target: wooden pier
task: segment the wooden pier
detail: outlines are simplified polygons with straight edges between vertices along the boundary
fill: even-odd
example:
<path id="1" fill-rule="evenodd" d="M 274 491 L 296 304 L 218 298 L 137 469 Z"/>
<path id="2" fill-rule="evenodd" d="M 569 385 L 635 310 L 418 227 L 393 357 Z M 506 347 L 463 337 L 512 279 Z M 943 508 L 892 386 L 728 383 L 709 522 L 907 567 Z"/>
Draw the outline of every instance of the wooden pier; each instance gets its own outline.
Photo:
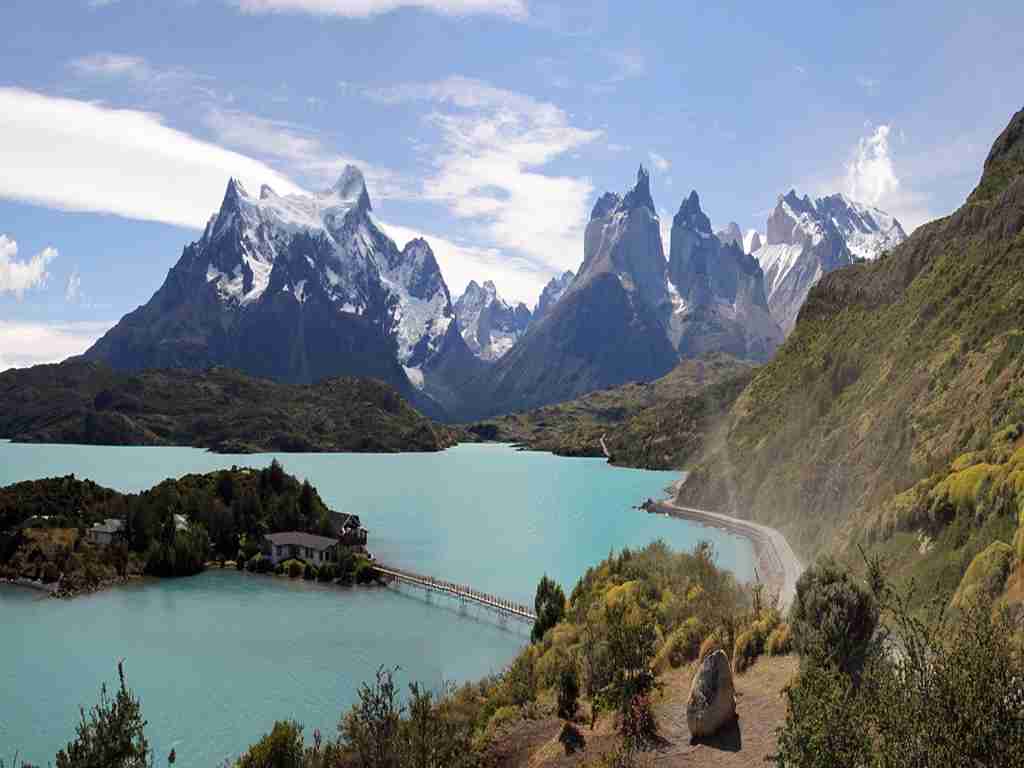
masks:
<path id="1" fill-rule="evenodd" d="M 466 603 L 474 603 L 488 608 L 502 615 L 533 623 L 537 617 L 529 607 L 476 590 L 468 586 L 437 579 L 381 564 L 374 564 L 374 570 L 386 581 L 410 585 L 450 596 Z"/>

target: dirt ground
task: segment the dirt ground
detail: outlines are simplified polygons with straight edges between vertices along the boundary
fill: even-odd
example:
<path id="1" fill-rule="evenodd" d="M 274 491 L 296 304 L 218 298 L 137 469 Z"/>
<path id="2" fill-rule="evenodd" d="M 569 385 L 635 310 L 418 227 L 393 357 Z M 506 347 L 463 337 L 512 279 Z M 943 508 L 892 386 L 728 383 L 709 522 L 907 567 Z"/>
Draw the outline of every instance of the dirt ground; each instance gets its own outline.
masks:
<path id="1" fill-rule="evenodd" d="M 776 748 L 775 732 L 785 719 L 785 703 L 781 690 L 796 672 L 797 660 L 794 656 L 779 658 L 762 658 L 744 674 L 735 677 L 738 718 L 735 726 L 717 734 L 713 739 L 692 744 L 686 722 L 686 700 L 695 665 L 672 671 L 662 677 L 664 688 L 655 701 L 663 745 L 642 755 L 637 763 L 642 766 L 696 766 L 714 768 L 734 768 L 765 765 L 765 760 Z M 603 754 L 613 751 L 619 744 L 611 715 L 599 719 L 595 730 L 590 730 L 589 721 L 578 725 L 586 740 L 586 751 L 567 757 L 557 740 L 562 722 L 554 717 L 519 723 L 496 740 L 494 754 L 498 768 L 560 768 L 574 766 L 598 765 Z M 584 704 L 582 720 L 586 720 L 587 709 Z"/>

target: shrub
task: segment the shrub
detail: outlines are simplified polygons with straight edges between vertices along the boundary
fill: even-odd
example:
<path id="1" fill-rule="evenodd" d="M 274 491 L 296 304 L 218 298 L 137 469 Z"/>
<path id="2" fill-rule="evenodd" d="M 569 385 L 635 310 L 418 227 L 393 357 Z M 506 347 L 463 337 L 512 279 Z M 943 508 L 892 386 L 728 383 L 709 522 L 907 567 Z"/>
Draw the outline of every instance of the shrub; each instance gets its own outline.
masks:
<path id="1" fill-rule="evenodd" d="M 271 572 L 275 567 L 272 560 L 267 556 L 261 555 L 256 563 L 256 573 L 265 574 Z"/>
<path id="2" fill-rule="evenodd" d="M 318 570 L 313 564 L 309 563 L 310 564 L 306 564 L 303 574 L 303 579 L 307 581 L 312 581 L 316 579 L 318 574 Z"/>
<path id="3" fill-rule="evenodd" d="M 703 628 L 699 620 L 695 617 L 690 617 L 683 625 L 675 630 L 669 637 L 662 651 L 669 665 L 673 668 L 678 668 L 700 656 L 702 641 Z"/>
<path id="4" fill-rule="evenodd" d="M 537 618 L 531 631 L 532 642 L 536 643 L 543 639 L 545 633 L 561 621 L 565 614 L 565 595 L 560 585 L 544 575 L 537 587 L 534 605 Z"/>
<path id="5" fill-rule="evenodd" d="M 245 565 L 245 569 L 250 572 L 256 572 L 258 563 L 261 557 L 261 556 L 258 552 L 247 559 Z"/>
<path id="6" fill-rule="evenodd" d="M 860 669 L 879 620 L 879 605 L 873 594 L 847 571 L 830 558 L 824 558 L 805 571 L 797 582 L 795 599 L 790 610 L 789 623 L 792 629 L 793 645 L 803 659 L 827 660 L 837 665 L 841 671 L 849 673 Z"/>
<path id="7" fill-rule="evenodd" d="M 317 578 L 318 581 L 326 583 L 331 582 L 337 578 L 337 570 L 336 566 L 330 563 L 323 564 L 318 571 Z"/>
<path id="8" fill-rule="evenodd" d="M 303 575 L 305 568 L 305 564 L 301 561 L 294 559 L 290 559 L 284 562 L 284 570 L 290 578 L 297 578 Z"/>
<path id="9" fill-rule="evenodd" d="M 575 668 L 569 667 L 562 671 L 559 681 L 557 707 L 557 713 L 560 718 L 571 721 L 576 715 L 578 708 L 579 684 Z"/>
<path id="10" fill-rule="evenodd" d="M 974 558 L 967 569 L 951 601 L 951 608 L 964 610 L 976 601 L 990 602 L 1002 592 L 1013 565 L 1014 549 L 1001 541 L 995 541 Z"/>
<path id="11" fill-rule="evenodd" d="M 354 570 L 354 581 L 358 584 L 368 584 L 376 581 L 376 574 L 372 564 L 367 558 L 357 558 L 356 564 Z"/>
<path id="12" fill-rule="evenodd" d="M 742 673 L 751 666 L 763 650 L 763 638 L 757 630 L 751 628 L 740 633 L 735 642 L 733 653 L 733 668 L 736 673 Z"/>
<path id="13" fill-rule="evenodd" d="M 284 575 L 285 571 L 284 564 L 283 562 L 278 562 L 274 568 L 274 573 L 277 575 Z"/>
<path id="14" fill-rule="evenodd" d="M 788 655 L 792 650 L 792 640 L 790 627 L 787 623 L 782 623 L 775 628 L 768 637 L 765 646 L 765 651 L 768 655 L 775 656 Z"/>
<path id="15" fill-rule="evenodd" d="M 244 570 L 245 566 L 245 562 L 240 556 L 235 562 L 235 566 L 237 570 Z"/>
<path id="16" fill-rule="evenodd" d="M 304 748 L 301 726 L 292 721 L 280 722 L 274 724 L 272 731 L 251 747 L 236 764 L 236 768 L 303 768 L 304 762 L 303 758 Z"/>
<path id="17" fill-rule="evenodd" d="M 54 562 L 48 562 L 43 566 L 42 573 L 42 581 L 47 584 L 56 582 L 60 578 L 60 573 Z"/>
<path id="18" fill-rule="evenodd" d="M 585 738 L 576 726 L 567 721 L 563 726 L 558 739 L 562 745 L 567 756 L 574 754 L 579 751 L 584 751 L 586 746 Z"/>
<path id="19" fill-rule="evenodd" d="M 647 695 L 638 695 L 633 698 L 629 705 L 621 715 L 621 731 L 626 743 L 638 748 L 642 748 L 656 743 L 658 738 L 658 726 L 650 699 Z"/>
<path id="20" fill-rule="evenodd" d="M 118 667 L 120 687 L 112 700 L 105 685 L 101 688 L 100 701 L 87 713 L 81 709 L 81 719 L 77 727 L 76 738 L 56 755 L 56 768 L 90 768 L 97 765 L 106 768 L 143 768 L 152 764 L 152 753 L 144 733 L 146 722 L 142 715 L 140 702 L 126 686 L 123 667 L 120 663 Z"/>

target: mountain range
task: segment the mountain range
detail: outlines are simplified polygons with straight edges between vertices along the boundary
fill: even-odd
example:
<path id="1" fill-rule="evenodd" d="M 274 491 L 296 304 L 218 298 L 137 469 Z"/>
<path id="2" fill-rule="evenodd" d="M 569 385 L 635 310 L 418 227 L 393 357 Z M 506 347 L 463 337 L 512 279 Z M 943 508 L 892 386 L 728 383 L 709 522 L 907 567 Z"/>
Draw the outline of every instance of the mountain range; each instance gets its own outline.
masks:
<path id="1" fill-rule="evenodd" d="M 605 193 L 596 201 L 584 235 L 584 260 L 576 273 L 567 271 L 548 282 L 533 310 L 503 300 L 492 281 L 472 282 L 454 302 L 428 242 L 416 238 L 400 248 L 376 222 L 362 172 L 348 165 L 333 188 L 318 193 L 280 196 L 266 185 L 255 196 L 232 178 L 220 208 L 210 219 L 200 239 L 188 245 L 151 300 L 127 315 L 83 356 L 122 370 L 224 366 L 287 383 L 311 383 L 339 375 L 383 380 L 429 416 L 446 420 L 468 420 L 569 399 L 593 390 L 663 376 L 681 360 L 719 352 L 754 361 L 766 361 L 785 336 L 811 284 L 832 269 L 880 251 L 903 236 L 899 223 L 881 212 L 836 196 L 815 201 L 786 194 L 768 221 L 767 244 L 747 253 L 760 237 L 745 238 L 734 222 L 716 235 L 695 191 L 684 199 L 672 222 L 670 247 L 666 256 L 648 172 L 641 166 L 635 185 L 622 194 Z"/>

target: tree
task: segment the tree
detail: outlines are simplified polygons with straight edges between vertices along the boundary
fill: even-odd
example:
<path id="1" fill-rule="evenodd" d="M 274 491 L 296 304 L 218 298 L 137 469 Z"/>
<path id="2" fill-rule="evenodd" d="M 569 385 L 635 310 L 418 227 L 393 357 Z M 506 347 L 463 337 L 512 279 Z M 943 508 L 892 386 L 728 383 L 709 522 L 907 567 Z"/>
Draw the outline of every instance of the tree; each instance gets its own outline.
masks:
<path id="1" fill-rule="evenodd" d="M 823 558 L 804 572 L 797 582 L 795 599 L 790 610 L 789 623 L 791 627 L 794 647 L 803 659 L 810 659 L 820 663 L 829 661 L 846 674 L 855 673 L 863 666 L 871 641 L 879 622 L 880 610 L 878 599 L 868 587 L 857 582 L 849 571 L 845 570 L 830 558 Z"/>
<path id="2" fill-rule="evenodd" d="M 372 685 L 363 684 L 359 691 L 359 700 L 339 724 L 338 729 L 343 743 L 355 757 L 357 768 L 399 768 L 399 731 L 404 708 L 399 704 L 397 689 L 393 679 L 393 671 L 381 666 L 376 672 L 376 682 Z"/>
<path id="3" fill-rule="evenodd" d="M 279 721 L 274 724 L 272 731 L 249 749 L 236 764 L 236 768 L 304 768 L 304 745 L 302 735 L 302 726 L 293 721 Z"/>
<path id="4" fill-rule="evenodd" d="M 599 695 L 610 706 L 619 711 L 624 733 L 638 744 L 651 740 L 656 736 L 657 726 L 650 709 L 648 695 L 658 686 L 652 667 L 657 645 L 657 637 L 654 618 L 639 605 L 628 607 L 624 602 L 608 606 L 604 612 L 607 629 L 607 658 L 609 682 Z"/>
<path id="5" fill-rule="evenodd" d="M 101 687 L 100 702 L 86 715 L 85 709 L 80 709 L 81 721 L 77 727 L 77 737 L 56 755 L 56 768 L 152 768 L 152 755 L 144 731 L 146 723 L 142 718 L 140 702 L 126 686 L 122 662 L 118 663 L 120 687 L 115 697 L 111 700 L 105 684 Z"/>
<path id="6" fill-rule="evenodd" d="M 562 670 L 559 679 L 558 697 L 557 708 L 559 717 L 566 720 L 572 720 L 576 715 L 578 708 L 579 685 L 576 671 L 573 665 Z"/>
<path id="7" fill-rule="evenodd" d="M 549 578 L 545 574 L 538 585 L 536 592 L 534 605 L 537 618 L 533 626 L 531 634 L 532 642 L 536 643 L 543 639 L 545 633 L 563 619 L 565 612 L 565 596 L 561 586 Z"/>

